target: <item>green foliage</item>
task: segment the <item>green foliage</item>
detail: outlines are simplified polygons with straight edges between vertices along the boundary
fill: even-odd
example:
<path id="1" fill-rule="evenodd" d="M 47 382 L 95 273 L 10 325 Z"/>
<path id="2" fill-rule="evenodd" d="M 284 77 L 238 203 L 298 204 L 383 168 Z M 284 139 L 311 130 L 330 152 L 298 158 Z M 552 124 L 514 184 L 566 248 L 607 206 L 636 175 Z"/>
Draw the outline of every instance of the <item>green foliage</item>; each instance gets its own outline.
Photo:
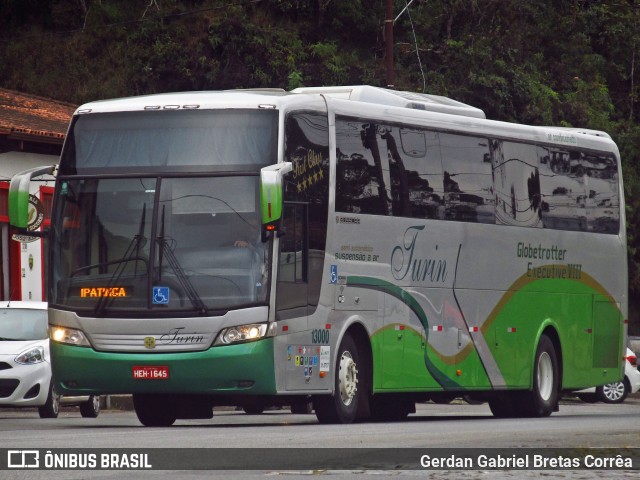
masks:
<path id="1" fill-rule="evenodd" d="M 230 2 L 226 0 L 0 0 L 0 86 L 76 103 L 97 99 L 177 90 L 264 87 L 294 88 L 305 85 L 356 84 L 385 85 L 384 0 L 274 0 Z M 609 131 L 620 147 L 624 168 L 629 242 L 630 298 L 640 298 L 640 128 L 637 123 L 640 118 L 640 10 L 635 2 L 612 3 L 578 0 L 432 0 L 414 3 L 394 24 L 395 85 L 400 89 L 443 94 L 481 108 L 493 119 L 541 125 L 578 126 Z M 394 11 L 397 15 L 407 2 L 396 0 Z"/>
<path id="2" fill-rule="evenodd" d="M 287 90 L 292 90 L 296 88 L 302 87 L 304 86 L 302 73 L 297 70 L 292 72 L 288 75 L 288 81 Z"/>
<path id="3" fill-rule="evenodd" d="M 623 162 L 623 171 L 626 205 L 626 219 L 628 252 L 630 313 L 629 333 L 640 336 L 640 212 L 640 161 L 640 125 L 636 122 L 625 121 L 617 124 L 614 138 L 619 146 L 622 159 L 633 160 Z"/>

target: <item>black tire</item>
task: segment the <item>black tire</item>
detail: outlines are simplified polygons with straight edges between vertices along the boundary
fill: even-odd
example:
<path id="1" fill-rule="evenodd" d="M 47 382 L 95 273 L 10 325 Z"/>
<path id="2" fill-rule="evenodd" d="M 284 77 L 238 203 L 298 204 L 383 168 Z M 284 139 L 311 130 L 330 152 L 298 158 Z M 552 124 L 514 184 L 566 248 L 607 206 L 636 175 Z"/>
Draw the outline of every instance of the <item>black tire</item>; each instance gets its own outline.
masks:
<path id="1" fill-rule="evenodd" d="M 548 336 L 544 335 L 540 339 L 534 360 L 533 387 L 532 391 L 526 391 L 518 392 L 519 401 L 515 403 L 516 414 L 520 417 L 548 417 L 557 408 L 559 397 L 559 372 L 557 356 L 553 343 Z"/>
<path id="2" fill-rule="evenodd" d="M 177 417 L 177 407 L 174 400 L 170 396 L 165 395 L 133 394 L 134 409 L 139 420 L 144 426 L 153 427 L 164 427 L 173 425 Z"/>
<path id="3" fill-rule="evenodd" d="M 256 405 L 253 405 L 249 406 L 243 406 L 243 411 L 247 414 L 254 415 L 258 415 L 263 413 L 265 409 L 264 406 Z"/>
<path id="4" fill-rule="evenodd" d="M 514 406 L 514 397 L 512 392 L 504 392 L 493 398 L 488 401 L 490 409 L 495 418 L 513 418 L 517 416 L 516 410 Z"/>
<path id="5" fill-rule="evenodd" d="M 486 402 L 483 400 L 477 399 L 472 395 L 467 394 L 462 396 L 462 398 L 467 404 L 472 405 L 480 405 Z"/>
<path id="6" fill-rule="evenodd" d="M 332 423 L 352 423 L 356 418 L 360 401 L 366 393 L 364 388 L 358 388 L 359 377 L 365 378 L 364 373 L 357 370 L 363 368 L 360 363 L 360 354 L 356 343 L 350 334 L 346 333 L 339 347 L 334 373 L 334 395 L 321 395 L 314 397 L 313 404 L 318 421 L 323 424 Z"/>
<path id="7" fill-rule="evenodd" d="M 392 422 L 402 421 L 406 419 L 410 413 L 415 413 L 415 402 L 412 398 L 408 398 L 401 395 L 387 394 L 373 395 L 370 399 L 370 403 L 371 419 L 375 421 Z"/>
<path id="8" fill-rule="evenodd" d="M 594 393 L 585 393 L 583 394 L 578 394 L 577 397 L 582 401 L 586 403 L 597 403 L 598 401 L 598 396 Z"/>
<path id="9" fill-rule="evenodd" d="M 618 404 L 624 402 L 630 391 L 630 386 L 626 378 L 622 381 L 600 386 L 596 388 L 596 395 L 600 401 L 610 404 Z"/>
<path id="10" fill-rule="evenodd" d="M 87 418 L 97 418 L 99 414 L 100 410 L 100 397 L 97 395 L 91 395 L 88 400 L 80 405 L 80 412 L 82 417 Z"/>
<path id="11" fill-rule="evenodd" d="M 60 396 L 56 391 L 53 385 L 53 379 L 50 384 L 47 398 L 46 403 L 38 408 L 38 411 L 40 418 L 57 418 L 59 413 L 60 405 Z"/>
<path id="12" fill-rule="evenodd" d="M 312 403 L 308 401 L 304 401 L 304 402 L 293 403 L 290 407 L 291 413 L 294 414 L 311 414 L 313 411 L 313 407 Z"/>
<path id="13" fill-rule="evenodd" d="M 432 400 L 435 404 L 446 405 L 450 404 L 456 397 L 455 395 L 437 395 L 432 398 Z"/>

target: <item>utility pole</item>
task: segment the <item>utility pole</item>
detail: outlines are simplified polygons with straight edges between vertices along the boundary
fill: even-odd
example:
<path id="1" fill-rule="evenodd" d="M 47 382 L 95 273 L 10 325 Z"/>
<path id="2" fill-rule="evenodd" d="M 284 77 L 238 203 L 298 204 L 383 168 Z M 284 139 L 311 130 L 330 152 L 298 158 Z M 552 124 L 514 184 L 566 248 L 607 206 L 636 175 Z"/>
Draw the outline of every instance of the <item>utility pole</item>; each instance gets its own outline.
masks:
<path id="1" fill-rule="evenodd" d="M 393 0 L 386 0 L 385 29 L 386 62 L 386 69 L 387 73 L 386 77 L 387 81 L 387 87 L 392 88 L 394 87 L 394 62 L 393 27 L 394 20 L 393 17 Z"/>

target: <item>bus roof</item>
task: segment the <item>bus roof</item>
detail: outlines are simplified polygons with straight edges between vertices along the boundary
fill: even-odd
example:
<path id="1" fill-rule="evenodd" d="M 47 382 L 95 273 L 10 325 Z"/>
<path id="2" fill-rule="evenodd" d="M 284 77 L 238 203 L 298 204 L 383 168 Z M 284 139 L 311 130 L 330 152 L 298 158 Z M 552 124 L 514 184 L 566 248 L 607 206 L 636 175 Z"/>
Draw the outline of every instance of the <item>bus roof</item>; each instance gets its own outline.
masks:
<path id="1" fill-rule="evenodd" d="M 367 103 L 458 115 L 484 119 L 486 116 L 482 110 L 443 96 L 392 90 L 364 85 L 360 86 L 312 87 L 299 88 L 289 92 L 279 89 L 257 89 L 168 93 L 109 100 L 96 101 L 80 106 L 75 113 L 101 112 L 145 109 L 148 110 L 202 108 L 221 107 L 225 104 L 232 104 L 237 107 L 242 107 L 245 103 L 250 107 L 256 107 L 259 101 L 276 108 L 283 98 L 302 94 L 319 95 Z"/>
<path id="2" fill-rule="evenodd" d="M 95 101 L 81 105 L 74 114 L 99 113 L 150 110 L 179 110 L 221 108 L 278 108 L 281 103 L 281 98 L 292 94 L 278 89 L 259 89 L 255 90 L 203 91 L 164 93 Z"/>
<path id="3" fill-rule="evenodd" d="M 547 143 L 600 149 L 607 145 L 606 150 L 618 151 L 607 133 L 596 130 L 550 126 L 532 126 L 486 119 L 484 112 L 477 108 L 442 96 L 393 90 L 370 86 L 353 86 L 303 87 L 288 92 L 281 89 L 258 89 L 165 93 L 91 102 L 80 106 L 74 114 L 98 113 L 151 110 L 201 110 L 222 108 L 277 109 L 302 106 L 323 108 L 325 102 L 321 97 L 327 97 L 338 113 L 349 114 L 358 111 L 363 115 L 372 114 L 379 115 L 383 106 L 386 120 L 401 119 L 410 123 L 428 123 L 445 129 L 460 128 L 469 132 L 484 133 L 490 131 L 494 134 L 523 139 L 533 139 Z"/>
<path id="4" fill-rule="evenodd" d="M 443 113 L 466 116 L 485 119 L 487 117 L 482 110 L 446 97 L 435 95 L 402 91 L 398 91 L 364 85 L 366 86 L 322 87 L 305 87 L 292 90 L 293 93 L 303 93 L 322 94 L 332 97 L 370 103 Z"/>

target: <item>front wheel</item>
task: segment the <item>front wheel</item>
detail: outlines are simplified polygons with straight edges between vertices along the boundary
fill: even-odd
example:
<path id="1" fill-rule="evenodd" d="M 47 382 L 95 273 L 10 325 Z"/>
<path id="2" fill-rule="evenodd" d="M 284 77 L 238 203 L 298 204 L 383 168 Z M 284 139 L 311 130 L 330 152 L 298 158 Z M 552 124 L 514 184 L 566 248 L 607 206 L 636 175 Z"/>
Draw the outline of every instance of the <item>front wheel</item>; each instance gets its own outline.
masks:
<path id="1" fill-rule="evenodd" d="M 40 418 L 57 418 L 59 413 L 60 403 L 60 397 L 53 385 L 53 379 L 50 384 L 48 396 L 45 404 L 39 407 L 38 410 Z"/>
<path id="2" fill-rule="evenodd" d="M 139 420 L 144 426 L 154 427 L 167 426 L 171 426 L 177 418 L 177 407 L 172 398 L 166 395 L 133 394 L 134 409 Z"/>
<path id="3" fill-rule="evenodd" d="M 596 394 L 601 401 L 605 403 L 614 404 L 622 403 L 628 395 L 630 390 L 630 387 L 625 379 L 624 381 L 617 382 L 600 386 L 596 388 Z"/>
<path id="4" fill-rule="evenodd" d="M 100 397 L 97 395 L 91 395 L 88 400 L 80 405 L 80 412 L 82 417 L 87 418 L 94 418 L 98 417 L 100 410 Z"/>
<path id="5" fill-rule="evenodd" d="M 312 402 L 318 419 L 320 423 L 352 423 L 356 418 L 359 403 L 366 392 L 358 386 L 360 375 L 360 356 L 357 345 L 350 334 L 346 333 L 340 345 L 334 375 L 334 395 L 328 395 L 316 396 Z"/>

